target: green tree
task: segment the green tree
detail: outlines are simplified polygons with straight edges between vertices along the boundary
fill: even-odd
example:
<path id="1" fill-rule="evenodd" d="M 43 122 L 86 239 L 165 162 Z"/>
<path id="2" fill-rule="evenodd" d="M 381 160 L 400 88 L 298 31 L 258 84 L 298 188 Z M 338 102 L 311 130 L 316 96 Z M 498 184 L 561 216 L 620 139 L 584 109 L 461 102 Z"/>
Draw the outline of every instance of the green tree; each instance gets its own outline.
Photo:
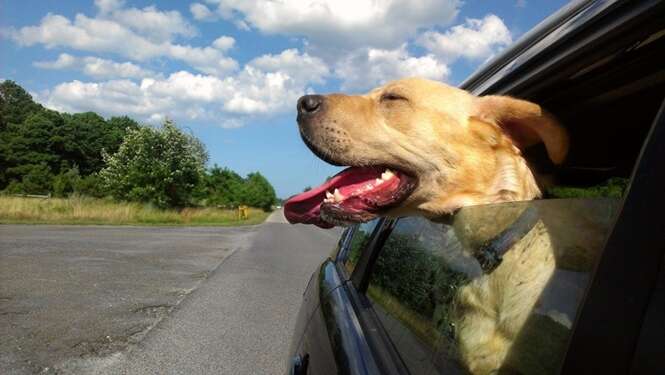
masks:
<path id="1" fill-rule="evenodd" d="M 112 153 L 116 152 L 128 129 L 138 129 L 138 123 L 126 117 L 114 117 L 107 120 L 92 112 L 69 115 L 46 109 L 33 101 L 31 96 L 22 88 L 12 81 L 0 82 L 0 190 L 7 188 L 10 183 L 14 191 L 21 186 L 23 179 L 36 166 L 44 164 L 48 167 L 51 176 L 60 176 L 76 166 L 82 178 L 97 172 L 104 166 L 102 150 Z M 62 187 L 61 182 L 52 181 L 52 187 Z"/>
<path id="2" fill-rule="evenodd" d="M 20 124 L 32 113 L 43 111 L 43 107 L 33 101 L 29 93 L 13 81 L 6 80 L 0 83 L 0 130 L 4 129 L 9 124 Z"/>
<path id="3" fill-rule="evenodd" d="M 30 194 L 48 194 L 52 189 L 52 185 L 53 177 L 48 166 L 43 163 L 38 165 L 32 165 L 30 170 L 22 177 L 20 192 Z"/>
<path id="4" fill-rule="evenodd" d="M 244 181 L 242 177 L 235 172 L 227 168 L 222 168 L 216 165 L 206 172 L 203 195 L 203 199 L 207 205 L 212 206 L 231 207 L 235 207 L 242 203 L 244 187 Z"/>
<path id="5" fill-rule="evenodd" d="M 168 119 L 161 128 L 141 127 L 129 131 L 116 153 L 111 155 L 105 153 L 104 160 L 107 166 L 101 170 L 100 175 L 110 194 L 117 199 L 125 200 L 149 202 L 159 207 L 181 207 L 191 204 L 195 189 L 202 181 L 207 154 L 203 145 L 196 137 L 181 130 Z"/>
<path id="6" fill-rule="evenodd" d="M 88 175 L 101 170 L 104 166 L 102 151 L 112 154 L 116 152 L 128 130 L 138 128 L 138 123 L 126 117 L 114 117 L 107 121 L 94 112 L 85 112 L 87 113 L 69 114 L 63 114 L 64 124 L 57 131 L 53 138 L 56 150 L 68 167 L 77 165 L 82 175 Z"/>
<path id="7" fill-rule="evenodd" d="M 87 176 L 83 176 L 75 181 L 74 188 L 74 192 L 78 194 L 93 197 L 100 198 L 104 197 L 108 195 L 104 182 L 98 173 L 94 173 Z"/>
<path id="8" fill-rule="evenodd" d="M 243 203 L 250 206 L 261 208 L 266 211 L 270 211 L 272 206 L 276 202 L 277 198 L 274 189 L 267 179 L 258 172 L 249 174 L 245 182 L 245 187 L 244 192 Z"/>
<path id="9" fill-rule="evenodd" d="M 61 118 L 52 111 L 42 111 L 29 114 L 21 124 L 9 123 L 0 136 L 0 161 L 4 167 L 2 179 L 7 182 L 12 180 L 21 181 L 23 177 L 38 165 L 45 165 L 51 173 L 59 164 L 59 157 L 53 151 L 53 143 L 50 137 L 61 123 Z"/>
<path id="10" fill-rule="evenodd" d="M 79 183 L 80 177 L 78 168 L 74 167 L 60 173 L 53 178 L 53 188 L 52 186 L 53 194 L 57 197 L 67 197 L 76 190 L 76 187 Z"/>

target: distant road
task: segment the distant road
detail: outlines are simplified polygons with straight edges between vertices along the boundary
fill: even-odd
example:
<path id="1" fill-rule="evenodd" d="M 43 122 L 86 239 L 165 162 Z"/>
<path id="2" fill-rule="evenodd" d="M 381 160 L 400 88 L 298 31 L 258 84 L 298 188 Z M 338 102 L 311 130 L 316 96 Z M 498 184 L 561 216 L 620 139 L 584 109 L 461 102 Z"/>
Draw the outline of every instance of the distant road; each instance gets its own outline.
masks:
<path id="1" fill-rule="evenodd" d="M 260 226 L 239 228 L 81 227 L 71 226 L 0 226 L 0 374 L 53 373 L 55 368 L 66 373 L 149 374 L 281 374 L 301 296 L 310 274 L 336 243 L 339 230 L 326 231 L 307 226 L 286 224 L 279 210 Z"/>

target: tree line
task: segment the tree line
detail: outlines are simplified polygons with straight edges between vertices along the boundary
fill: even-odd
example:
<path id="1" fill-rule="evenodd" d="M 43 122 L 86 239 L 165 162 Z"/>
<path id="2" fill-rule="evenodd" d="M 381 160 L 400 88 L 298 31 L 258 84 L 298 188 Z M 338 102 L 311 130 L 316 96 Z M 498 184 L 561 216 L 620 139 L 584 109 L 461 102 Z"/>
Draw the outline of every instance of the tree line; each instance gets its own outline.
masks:
<path id="1" fill-rule="evenodd" d="M 207 206 L 232 207 L 242 204 L 269 210 L 277 201 L 274 188 L 258 171 L 243 177 L 231 170 L 217 166 L 206 168 L 208 157 L 205 147 L 195 136 L 179 128 L 169 119 L 160 127 L 143 126 L 127 116 L 104 118 L 93 112 L 71 114 L 50 110 L 35 102 L 25 90 L 13 81 L 5 81 L 0 84 L 0 191 L 11 194 L 49 194 L 62 197 L 77 194 L 95 197 L 112 197 L 117 200 L 138 201 L 152 204 L 159 207 Z"/>

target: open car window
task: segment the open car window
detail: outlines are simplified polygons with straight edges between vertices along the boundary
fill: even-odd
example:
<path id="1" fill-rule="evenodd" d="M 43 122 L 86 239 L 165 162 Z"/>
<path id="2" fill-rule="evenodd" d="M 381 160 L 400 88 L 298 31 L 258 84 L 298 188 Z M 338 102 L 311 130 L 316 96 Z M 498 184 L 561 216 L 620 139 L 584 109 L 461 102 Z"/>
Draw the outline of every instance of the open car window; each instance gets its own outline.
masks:
<path id="1" fill-rule="evenodd" d="M 411 373 L 436 374 L 473 373 L 486 373 L 508 371 L 525 374 L 555 374 L 560 365 L 574 318 L 589 280 L 592 267 L 600 253 L 621 199 L 596 198 L 592 199 L 558 199 L 505 203 L 464 208 L 440 223 L 414 217 L 400 219 L 386 240 L 373 266 L 366 295 L 395 348 Z"/>

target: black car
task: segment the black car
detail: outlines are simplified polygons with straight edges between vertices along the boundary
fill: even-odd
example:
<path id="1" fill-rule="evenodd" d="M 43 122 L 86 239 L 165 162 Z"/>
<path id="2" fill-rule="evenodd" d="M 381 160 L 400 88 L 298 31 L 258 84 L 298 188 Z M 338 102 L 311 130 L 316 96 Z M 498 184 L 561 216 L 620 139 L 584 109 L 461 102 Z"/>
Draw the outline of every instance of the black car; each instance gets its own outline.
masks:
<path id="1" fill-rule="evenodd" d="M 570 132 L 572 143 L 567 163 L 559 167 L 548 166 L 543 148 L 528 149 L 527 159 L 556 176 L 557 185 L 571 187 L 559 191 L 558 198 L 470 207 L 459 210 L 456 214 L 434 220 L 415 217 L 376 220 L 347 228 L 331 255 L 312 276 L 304 294 L 288 359 L 289 374 L 454 374 L 470 372 L 458 355 L 455 321 L 448 318 L 453 295 L 462 284 L 496 270 L 505 254 L 486 251 L 513 236 L 527 233 L 519 228 L 528 220 L 554 223 L 548 237 L 560 247 L 554 271 L 501 367 L 493 373 L 528 374 L 665 374 L 665 69 L 665 3 L 661 1 L 582 1 L 571 3 L 540 24 L 504 53 L 460 85 L 476 95 L 498 94 L 509 95 L 537 102 L 557 116 Z M 491 233 L 483 233 L 485 227 L 495 228 Z"/>

